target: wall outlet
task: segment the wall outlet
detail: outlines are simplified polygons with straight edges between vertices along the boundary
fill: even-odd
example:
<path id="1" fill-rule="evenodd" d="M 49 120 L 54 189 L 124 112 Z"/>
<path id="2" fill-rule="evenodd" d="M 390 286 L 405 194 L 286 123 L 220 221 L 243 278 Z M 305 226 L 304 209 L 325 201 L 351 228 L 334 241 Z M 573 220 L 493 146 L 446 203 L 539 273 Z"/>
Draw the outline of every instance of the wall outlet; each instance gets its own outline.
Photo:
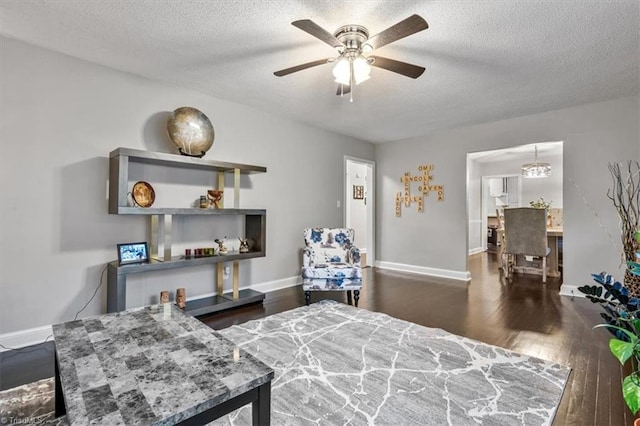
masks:
<path id="1" fill-rule="evenodd" d="M 228 279 L 230 275 L 230 267 L 226 266 L 223 270 L 223 277 L 224 279 Z"/>
<path id="2" fill-rule="evenodd" d="M 341 207 L 341 203 L 340 200 L 337 200 L 337 204 L 336 202 L 337 206 L 337 208 L 340 208 Z"/>

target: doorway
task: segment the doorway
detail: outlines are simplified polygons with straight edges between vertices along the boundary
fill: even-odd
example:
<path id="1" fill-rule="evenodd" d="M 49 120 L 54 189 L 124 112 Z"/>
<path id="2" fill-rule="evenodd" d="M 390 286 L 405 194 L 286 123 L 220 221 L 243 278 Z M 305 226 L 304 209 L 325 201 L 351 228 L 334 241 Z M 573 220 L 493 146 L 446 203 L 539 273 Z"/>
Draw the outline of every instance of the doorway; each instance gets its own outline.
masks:
<path id="1" fill-rule="evenodd" d="M 553 218 L 553 228 L 563 229 L 563 141 L 552 141 L 487 151 L 467 153 L 467 196 L 468 230 L 468 247 L 470 255 L 487 251 L 487 240 L 492 233 L 489 222 L 497 216 L 496 209 L 500 210 L 506 207 L 524 207 L 541 199 L 552 203 L 550 211 Z M 550 164 L 551 176 L 537 179 L 522 179 L 521 166 L 536 160 L 539 153 L 540 162 Z"/>
<path id="2" fill-rule="evenodd" d="M 354 229 L 355 235 L 353 244 L 360 249 L 362 257 L 362 267 L 375 265 L 375 218 L 374 214 L 375 200 L 375 162 L 368 160 L 344 156 L 344 221 L 345 227 Z"/>

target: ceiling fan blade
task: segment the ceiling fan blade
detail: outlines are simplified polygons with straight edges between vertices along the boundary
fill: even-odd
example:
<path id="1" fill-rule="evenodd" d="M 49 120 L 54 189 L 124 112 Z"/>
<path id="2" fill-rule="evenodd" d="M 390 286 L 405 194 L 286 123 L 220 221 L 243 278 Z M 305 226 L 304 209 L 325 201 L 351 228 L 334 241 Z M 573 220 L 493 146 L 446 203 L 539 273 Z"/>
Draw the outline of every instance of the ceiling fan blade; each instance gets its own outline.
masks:
<path id="1" fill-rule="evenodd" d="M 421 76 L 425 70 L 425 68 L 420 66 L 415 65 L 387 58 L 376 56 L 369 56 L 368 59 L 374 59 L 371 65 L 376 67 L 385 69 L 415 79 Z"/>
<path id="2" fill-rule="evenodd" d="M 308 19 L 299 20 L 292 22 L 292 25 L 306 32 L 324 42 L 335 48 L 344 47 L 344 44 L 335 37 L 330 33 L 312 21 Z"/>
<path id="3" fill-rule="evenodd" d="M 274 75 L 280 77 L 296 72 L 313 67 L 327 63 L 333 60 L 333 58 L 329 58 L 325 59 L 322 59 L 310 62 L 281 70 L 274 72 Z"/>
<path id="4" fill-rule="evenodd" d="M 408 18 L 369 38 L 365 43 L 365 45 L 370 45 L 373 49 L 377 49 L 388 44 L 428 28 L 428 24 L 423 18 L 416 14 L 414 14 Z"/>
<path id="5" fill-rule="evenodd" d="M 338 96 L 345 95 L 351 92 L 351 87 L 348 85 L 346 85 L 338 84 L 337 92 L 336 95 Z"/>

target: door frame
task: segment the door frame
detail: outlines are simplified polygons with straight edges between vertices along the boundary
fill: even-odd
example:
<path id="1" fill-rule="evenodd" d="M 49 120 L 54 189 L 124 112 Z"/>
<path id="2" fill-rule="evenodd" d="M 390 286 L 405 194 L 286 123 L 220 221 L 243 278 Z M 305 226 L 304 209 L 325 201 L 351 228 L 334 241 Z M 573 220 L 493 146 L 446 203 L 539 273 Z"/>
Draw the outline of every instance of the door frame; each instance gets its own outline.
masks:
<path id="1" fill-rule="evenodd" d="M 518 202 L 519 206 L 522 206 L 522 178 L 521 174 L 513 173 L 510 174 L 506 173 L 505 174 L 489 175 L 485 175 L 481 176 L 481 229 L 483 230 L 482 235 L 481 246 L 483 251 L 488 250 L 488 239 L 487 234 L 488 222 L 487 217 L 491 212 L 487 211 L 486 199 L 491 195 L 488 193 L 489 181 L 490 179 L 516 177 L 518 178 Z"/>
<path id="2" fill-rule="evenodd" d="M 350 188 L 347 188 L 347 167 L 350 162 L 367 166 L 367 191 L 366 195 L 367 217 L 367 246 L 366 257 L 367 265 L 362 266 L 375 266 L 376 256 L 375 213 L 375 184 L 376 176 L 375 161 L 345 155 L 343 163 L 343 225 L 347 227 L 349 199 L 351 193 Z"/>

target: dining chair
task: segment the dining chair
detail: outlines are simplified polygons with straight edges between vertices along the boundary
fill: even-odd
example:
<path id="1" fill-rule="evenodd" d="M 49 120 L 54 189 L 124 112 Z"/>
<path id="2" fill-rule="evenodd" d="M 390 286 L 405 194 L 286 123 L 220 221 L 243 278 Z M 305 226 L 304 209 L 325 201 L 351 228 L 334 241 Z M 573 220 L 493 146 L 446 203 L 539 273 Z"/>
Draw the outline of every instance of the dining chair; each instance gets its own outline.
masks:
<path id="1" fill-rule="evenodd" d="M 547 242 L 547 217 L 545 209 L 526 207 L 518 208 L 504 208 L 504 233 L 503 268 L 506 278 L 510 278 L 515 263 L 513 256 L 521 255 L 538 257 L 542 258 L 542 282 L 546 284 L 547 268 L 547 257 L 550 252 Z"/>

